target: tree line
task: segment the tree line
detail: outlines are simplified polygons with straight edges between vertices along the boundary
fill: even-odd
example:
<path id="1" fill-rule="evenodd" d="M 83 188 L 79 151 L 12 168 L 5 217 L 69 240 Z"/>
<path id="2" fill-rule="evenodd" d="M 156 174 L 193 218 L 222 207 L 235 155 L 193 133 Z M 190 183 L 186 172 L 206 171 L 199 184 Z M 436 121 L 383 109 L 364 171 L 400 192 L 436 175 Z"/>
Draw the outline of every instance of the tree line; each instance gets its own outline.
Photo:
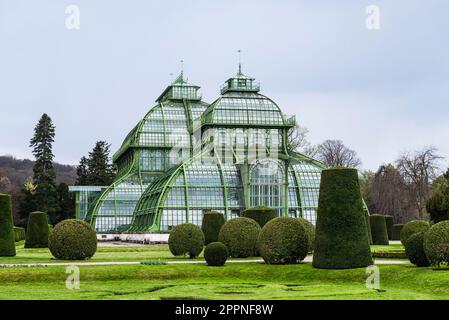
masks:
<path id="1" fill-rule="evenodd" d="M 403 223 L 415 219 L 424 219 L 436 222 L 443 220 L 449 220 L 449 169 L 442 175 L 441 161 L 443 157 L 438 154 L 438 150 L 431 145 L 421 150 L 400 154 L 394 163 L 383 164 L 374 172 L 369 170 L 359 171 L 359 177 L 362 194 L 371 213 L 389 214 L 393 216 L 395 223 Z M 348 147 L 340 140 L 327 140 L 316 146 L 311 145 L 307 139 L 308 130 L 300 125 L 290 130 L 288 138 L 291 148 L 319 160 L 329 167 L 345 167 L 360 168 L 362 163 L 356 152 Z"/>
<path id="2" fill-rule="evenodd" d="M 27 178 L 18 191 L 11 182 L 10 175 L 0 172 L 0 192 L 12 194 L 16 209 L 14 217 L 14 224 L 20 226 L 25 226 L 30 212 L 41 211 L 48 213 L 50 223 L 54 224 L 66 219 L 75 217 L 75 202 L 73 196 L 69 191 L 67 183 L 57 183 L 53 149 L 53 144 L 55 140 L 55 126 L 52 120 L 47 114 L 43 114 L 34 128 L 34 133 L 30 141 L 30 145 L 34 158 L 32 175 Z M 115 177 L 115 170 L 110 160 L 110 145 L 104 141 L 97 141 L 94 147 L 87 157 L 82 157 L 76 170 L 77 176 L 75 184 L 80 185 L 109 185 Z"/>

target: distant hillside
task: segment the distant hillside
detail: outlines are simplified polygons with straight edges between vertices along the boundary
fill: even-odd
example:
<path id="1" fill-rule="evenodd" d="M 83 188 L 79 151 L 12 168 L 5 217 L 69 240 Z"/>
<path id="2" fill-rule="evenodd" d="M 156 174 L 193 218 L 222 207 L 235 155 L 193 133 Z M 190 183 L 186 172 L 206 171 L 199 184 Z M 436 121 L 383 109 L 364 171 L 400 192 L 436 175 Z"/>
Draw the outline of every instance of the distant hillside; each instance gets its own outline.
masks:
<path id="1" fill-rule="evenodd" d="M 11 184 L 20 188 L 27 179 L 33 175 L 33 171 L 34 161 L 26 159 L 17 159 L 11 156 L 0 156 L 0 178 L 7 177 Z M 69 185 L 73 185 L 76 179 L 76 167 L 69 165 L 65 165 L 54 163 L 56 174 L 56 182 L 59 183 L 63 182 Z"/>

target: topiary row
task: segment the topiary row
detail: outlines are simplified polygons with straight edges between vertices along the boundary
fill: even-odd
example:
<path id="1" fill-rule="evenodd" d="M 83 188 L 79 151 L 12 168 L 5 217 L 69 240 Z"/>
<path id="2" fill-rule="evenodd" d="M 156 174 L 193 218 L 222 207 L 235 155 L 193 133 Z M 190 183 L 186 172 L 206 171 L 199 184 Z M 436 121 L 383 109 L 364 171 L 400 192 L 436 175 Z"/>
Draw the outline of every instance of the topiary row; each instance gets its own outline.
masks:
<path id="1" fill-rule="evenodd" d="M 271 220 L 277 217 L 277 214 L 275 209 L 263 206 L 255 206 L 257 207 L 250 208 L 244 211 L 243 210 L 242 217 L 244 217 L 249 218 L 254 220 L 258 223 L 261 228 L 263 228 L 266 223 Z"/>
<path id="2" fill-rule="evenodd" d="M 33 212 L 29 215 L 25 241 L 24 248 L 47 248 L 48 246 L 49 229 L 48 224 L 48 216 L 45 212 L 41 212 Z"/>
<path id="3" fill-rule="evenodd" d="M 389 239 L 387 229 L 386 220 L 384 215 L 377 214 L 373 214 L 369 216 L 369 220 L 372 238 L 372 243 L 375 245 L 388 245 L 389 243 Z"/>
<path id="4" fill-rule="evenodd" d="M 15 242 L 19 242 L 20 241 L 25 240 L 26 234 L 26 232 L 24 228 L 14 226 L 13 228 L 15 240 Z"/>
<path id="5" fill-rule="evenodd" d="M 16 255 L 15 242 L 15 237 L 13 229 L 12 207 L 11 198 L 9 195 L 4 194 L 0 194 L 0 257 L 14 256 Z"/>
<path id="6" fill-rule="evenodd" d="M 392 239 L 390 240 L 399 241 L 400 241 L 400 234 L 404 225 L 405 224 L 394 224 L 392 230 Z"/>

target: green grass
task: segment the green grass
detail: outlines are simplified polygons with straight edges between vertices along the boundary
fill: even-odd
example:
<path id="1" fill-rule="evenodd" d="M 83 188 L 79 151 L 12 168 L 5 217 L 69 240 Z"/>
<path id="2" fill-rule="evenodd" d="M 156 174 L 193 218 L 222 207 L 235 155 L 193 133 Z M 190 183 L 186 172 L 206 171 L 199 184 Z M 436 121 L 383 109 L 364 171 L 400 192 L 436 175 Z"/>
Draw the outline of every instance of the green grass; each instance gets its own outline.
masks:
<path id="1" fill-rule="evenodd" d="M 449 271 L 436 271 L 429 268 L 418 268 L 408 265 L 380 265 L 380 286 L 384 293 L 366 289 L 365 284 L 366 275 L 365 269 L 337 270 L 327 270 L 313 269 L 310 263 L 282 266 L 266 265 L 258 263 L 236 263 L 218 267 L 209 267 L 203 264 L 195 265 L 126 265 L 104 266 L 80 266 L 80 290 L 68 290 L 65 286 L 66 277 L 65 268 L 56 266 L 46 267 L 30 267 L 0 268 L 0 299 L 152 299 L 181 298 L 204 299 L 449 299 Z"/>
<path id="2" fill-rule="evenodd" d="M 163 265 L 158 261 L 190 260 L 172 256 L 166 245 L 148 246 L 101 246 L 91 261 L 103 262 L 108 261 L 131 261 L 146 262 L 146 264 L 130 265 L 80 266 L 81 290 L 69 290 L 64 286 L 67 276 L 65 267 L 58 266 L 38 267 L 16 267 L 0 268 L 0 299 L 160 299 L 179 298 L 202 299 L 449 299 L 449 269 L 438 271 L 428 268 L 417 268 L 411 265 L 380 265 L 380 284 L 382 291 L 369 290 L 365 287 L 366 275 L 365 269 L 339 270 L 327 270 L 313 269 L 310 263 L 281 266 L 266 265 L 261 263 L 229 263 L 222 267 L 209 267 L 204 264 Z M 23 249 L 23 242 L 17 244 L 17 257 L 0 257 L 0 263 L 33 263 L 62 262 L 53 258 L 47 249 Z M 400 245 L 372 246 L 372 251 L 376 254 L 392 254 L 396 256 L 405 249 Z M 201 256 L 197 260 L 203 260 Z"/>
<path id="3" fill-rule="evenodd" d="M 405 249 L 403 245 L 401 244 L 391 244 L 389 245 L 372 245 L 371 247 L 371 251 L 374 258 L 380 258 L 401 259 L 406 259 L 407 257 L 405 253 Z"/>

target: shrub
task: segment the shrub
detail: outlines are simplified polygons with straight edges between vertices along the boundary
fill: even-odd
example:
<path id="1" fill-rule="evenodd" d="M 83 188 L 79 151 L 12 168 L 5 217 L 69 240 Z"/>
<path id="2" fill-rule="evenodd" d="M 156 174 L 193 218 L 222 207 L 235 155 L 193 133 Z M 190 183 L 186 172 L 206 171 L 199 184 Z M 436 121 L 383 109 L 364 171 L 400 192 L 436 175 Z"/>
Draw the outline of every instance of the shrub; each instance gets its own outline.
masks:
<path id="1" fill-rule="evenodd" d="M 424 232 L 419 232 L 410 236 L 406 242 L 405 247 L 405 251 L 407 256 L 411 263 L 419 267 L 426 267 L 430 265 L 429 261 L 424 250 Z"/>
<path id="2" fill-rule="evenodd" d="M 204 252 L 204 257 L 206 261 L 209 266 L 223 266 L 225 263 L 228 257 L 228 250 L 226 246 L 222 243 L 220 242 L 212 242 L 207 245 Z"/>
<path id="3" fill-rule="evenodd" d="M 392 240 L 399 241 L 400 239 L 400 234 L 402 229 L 404 225 L 405 224 L 394 224 L 392 230 Z"/>
<path id="4" fill-rule="evenodd" d="M 13 227 L 14 234 L 15 240 L 15 242 L 19 242 L 20 241 L 25 240 L 26 235 L 25 230 L 24 228 L 18 227 Z"/>
<path id="5" fill-rule="evenodd" d="M 315 227 L 311 222 L 306 219 L 302 218 L 298 218 L 298 219 L 303 225 L 303 226 L 305 229 L 308 236 L 308 243 L 309 251 L 313 251 L 314 247 L 315 235 Z"/>
<path id="6" fill-rule="evenodd" d="M 52 224 L 48 224 L 48 226 L 49 234 L 53 229 L 53 225 Z"/>
<path id="7" fill-rule="evenodd" d="M 303 222 L 297 219 L 289 217 L 278 217 L 268 222 L 262 229 L 258 238 L 258 249 L 265 262 L 269 264 L 286 264 L 295 263 L 299 260 L 303 260 L 307 255 L 309 247 L 309 237 Z"/>
<path id="8" fill-rule="evenodd" d="M 371 230 L 371 228 L 369 216 L 369 212 L 367 208 L 364 208 L 365 221 L 366 223 L 368 236 L 369 244 L 371 245 L 373 244 L 373 240 Z"/>
<path id="9" fill-rule="evenodd" d="M 49 235 L 48 224 L 48 216 L 45 212 L 41 212 L 37 211 L 38 212 L 33 212 L 29 215 L 27 227 L 26 236 L 24 247 L 27 248 L 48 248 L 48 239 Z"/>
<path id="10" fill-rule="evenodd" d="M 431 265 L 449 264 L 449 221 L 446 220 L 435 224 L 425 233 L 424 238 L 424 250 L 429 261 Z"/>
<path id="11" fill-rule="evenodd" d="M 375 245 L 388 245 L 389 243 L 386 223 L 384 215 L 374 214 L 370 216 L 370 223 L 371 233 L 374 246 Z"/>
<path id="12" fill-rule="evenodd" d="M 319 202 L 318 206 L 313 266 L 317 268 L 334 269 L 343 269 L 350 268 L 365 267 L 372 264 L 372 260 L 369 242 L 363 201 L 361 196 L 357 170 L 346 168 L 334 168 L 322 171 L 321 178 Z"/>
<path id="13" fill-rule="evenodd" d="M 219 212 L 212 211 L 204 214 L 202 222 L 202 230 L 204 234 L 205 240 L 205 245 L 214 242 L 218 241 L 218 235 L 221 228 L 226 221 L 224 215 Z"/>
<path id="14" fill-rule="evenodd" d="M 269 221 L 277 217 L 277 215 L 276 210 L 268 207 L 262 206 L 255 206 L 257 207 L 250 208 L 242 212 L 242 217 L 250 218 L 254 220 L 258 223 L 261 228 Z"/>
<path id="15" fill-rule="evenodd" d="M 242 217 L 228 220 L 221 229 L 219 235 L 219 241 L 226 245 L 229 251 L 229 256 L 239 258 L 244 258 L 257 255 L 257 240 L 261 229 L 258 223 L 253 219 Z"/>
<path id="16" fill-rule="evenodd" d="M 400 235 L 400 239 L 402 244 L 405 245 L 406 242 L 410 236 L 416 233 L 421 232 L 426 232 L 430 227 L 429 223 L 427 221 L 419 220 L 414 220 L 405 224 L 402 229 Z"/>
<path id="17" fill-rule="evenodd" d="M 391 215 L 384 215 L 385 219 L 387 232 L 388 234 L 388 239 L 391 240 L 392 240 L 393 234 L 393 227 L 394 223 L 393 218 Z"/>
<path id="18" fill-rule="evenodd" d="M 204 245 L 204 235 L 201 229 L 196 225 L 189 223 L 177 225 L 171 232 L 168 241 L 170 252 L 175 256 L 189 255 L 190 258 L 195 258 L 200 254 L 203 249 Z"/>
<path id="19" fill-rule="evenodd" d="M 12 256 L 16 256 L 15 241 L 13 227 L 12 210 L 11 197 L 8 195 L 0 194 L 0 257 Z"/>
<path id="20" fill-rule="evenodd" d="M 88 223 L 84 221 L 76 219 L 68 219 L 62 221 L 55 226 L 49 237 L 49 249 L 53 256 L 58 259 L 69 260 L 82 260 L 91 258 L 95 253 L 97 249 L 97 242 L 96 233 Z M 48 231 L 48 226 L 46 224 L 47 229 Z"/>

